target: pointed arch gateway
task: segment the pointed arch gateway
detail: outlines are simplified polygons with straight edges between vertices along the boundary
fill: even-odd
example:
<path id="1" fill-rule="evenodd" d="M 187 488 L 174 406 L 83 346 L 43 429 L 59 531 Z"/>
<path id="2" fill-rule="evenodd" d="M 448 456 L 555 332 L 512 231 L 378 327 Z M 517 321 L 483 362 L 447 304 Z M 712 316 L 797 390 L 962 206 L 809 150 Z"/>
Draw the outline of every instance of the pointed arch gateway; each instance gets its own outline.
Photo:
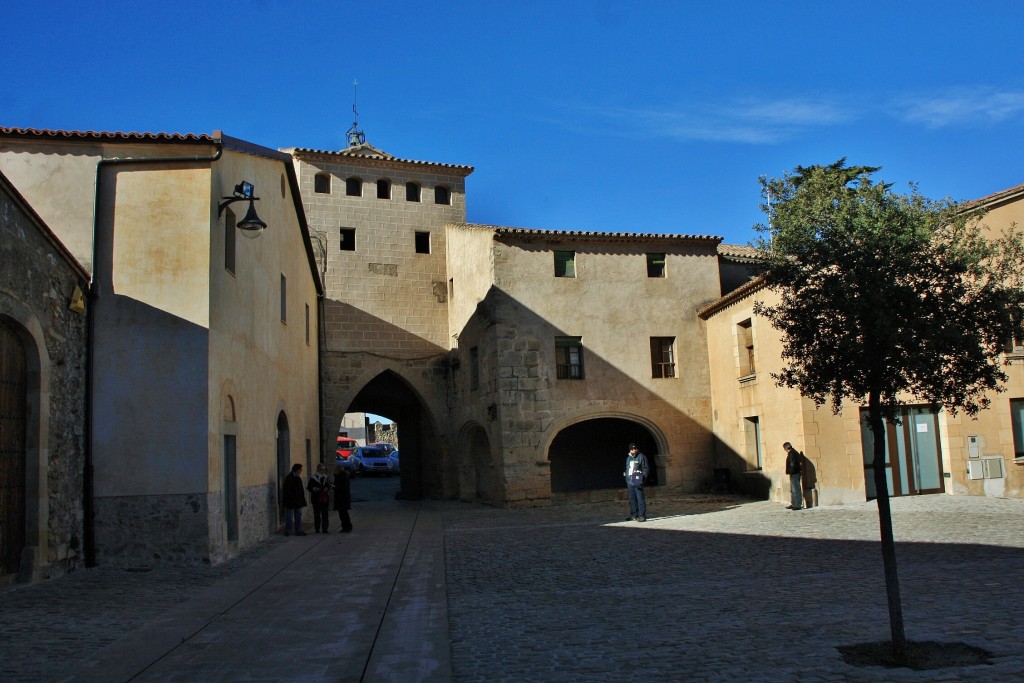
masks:
<path id="1" fill-rule="evenodd" d="M 441 449 L 433 418 L 425 402 L 412 385 L 397 373 L 391 370 L 384 370 L 374 377 L 362 387 L 350 403 L 341 413 L 359 412 L 380 415 L 394 421 L 398 426 L 398 444 L 400 455 L 400 489 L 398 496 L 403 499 L 446 498 L 452 487 L 450 481 L 453 475 L 443 466 Z"/>

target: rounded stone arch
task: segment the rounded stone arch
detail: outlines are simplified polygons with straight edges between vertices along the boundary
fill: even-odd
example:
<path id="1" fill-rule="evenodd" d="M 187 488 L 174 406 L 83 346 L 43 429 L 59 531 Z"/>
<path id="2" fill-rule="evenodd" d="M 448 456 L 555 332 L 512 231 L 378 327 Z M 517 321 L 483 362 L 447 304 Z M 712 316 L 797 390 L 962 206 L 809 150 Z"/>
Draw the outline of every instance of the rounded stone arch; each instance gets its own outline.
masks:
<path id="1" fill-rule="evenodd" d="M 633 441 L 648 458 L 651 468 L 647 483 L 651 486 L 662 485 L 666 480 L 665 468 L 670 459 L 664 432 L 647 418 L 620 411 L 583 411 L 564 420 L 548 430 L 545 449 L 551 470 L 551 490 L 553 495 L 595 490 L 620 489 L 625 487 L 622 472 L 628 445 Z"/>
<path id="2" fill-rule="evenodd" d="M 421 388 L 393 368 L 383 367 L 372 373 L 366 373 L 355 383 L 348 403 L 339 408 L 340 413 L 357 412 L 377 414 L 393 420 L 398 426 L 398 442 L 401 464 L 399 497 L 406 499 L 432 498 L 437 499 L 451 498 L 455 484 L 455 467 L 448 462 L 441 441 L 441 434 L 435 414 Z"/>
<path id="3" fill-rule="evenodd" d="M 500 505 L 503 500 L 503 493 L 500 476 L 501 466 L 492 452 L 490 441 L 487 431 L 478 421 L 468 421 L 460 430 L 456 439 L 456 456 L 458 472 L 458 499 L 467 502 L 479 502 Z"/>
<path id="4" fill-rule="evenodd" d="M 49 353 L 39 353 L 45 346 L 45 334 L 36 317 L 19 302 L 0 293 L 0 320 L 22 350 L 24 366 L 19 370 L 24 382 L 23 402 L 24 418 L 24 435 L 20 447 L 23 454 L 16 471 L 9 474 L 21 480 L 17 490 L 22 500 L 18 503 L 17 542 L 20 545 L 17 572 L 19 582 L 29 580 L 41 566 L 48 564 L 49 483 L 48 472 L 50 398 L 49 387 L 51 383 Z"/>

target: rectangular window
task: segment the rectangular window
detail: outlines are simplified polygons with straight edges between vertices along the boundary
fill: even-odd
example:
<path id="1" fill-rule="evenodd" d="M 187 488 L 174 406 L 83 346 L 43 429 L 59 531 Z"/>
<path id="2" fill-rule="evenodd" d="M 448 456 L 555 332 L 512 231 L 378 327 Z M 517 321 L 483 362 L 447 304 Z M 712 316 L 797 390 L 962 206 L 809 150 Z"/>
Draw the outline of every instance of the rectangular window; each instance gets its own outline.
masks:
<path id="1" fill-rule="evenodd" d="M 580 380 L 584 378 L 583 361 L 583 351 L 580 337 L 556 337 L 555 341 L 556 349 L 556 375 L 558 379 L 569 379 Z"/>
<path id="2" fill-rule="evenodd" d="M 422 254 L 430 254 L 430 232 L 415 232 L 415 252 Z"/>
<path id="3" fill-rule="evenodd" d="M 226 270 L 233 274 L 235 273 L 236 259 L 236 218 L 234 213 L 229 207 L 225 213 L 225 229 L 224 238 L 225 260 L 224 265 Z"/>
<path id="4" fill-rule="evenodd" d="M 647 267 L 647 271 L 648 277 L 657 278 L 661 278 L 665 277 L 665 271 L 666 255 L 663 253 L 646 253 Z"/>
<path id="5" fill-rule="evenodd" d="M 476 390 L 479 386 L 479 354 L 478 347 L 472 347 L 469 352 L 470 358 L 470 390 Z"/>
<path id="6" fill-rule="evenodd" d="M 571 251 L 556 251 L 554 254 L 554 261 L 555 277 L 563 277 L 576 278 L 575 261 L 575 252 Z"/>
<path id="7" fill-rule="evenodd" d="M 744 418 L 746 457 L 749 469 L 763 470 L 763 456 L 762 451 L 759 418 L 755 416 Z"/>
<path id="8" fill-rule="evenodd" d="M 650 342 L 652 369 L 652 378 L 672 378 L 676 377 L 674 357 L 674 337 L 651 337 Z"/>
<path id="9" fill-rule="evenodd" d="M 340 230 L 340 251 L 355 251 L 355 229 L 342 227 Z"/>
<path id="10" fill-rule="evenodd" d="M 752 334 L 752 320 L 748 319 L 739 323 L 736 330 L 737 340 L 737 347 L 740 370 L 740 377 L 745 377 L 754 375 L 756 371 L 755 366 L 754 346 Z"/>
<path id="11" fill-rule="evenodd" d="M 1015 459 L 1019 461 L 1024 459 L 1024 398 L 1019 398 L 1010 400 L 1010 410 L 1014 447 Z"/>
<path id="12" fill-rule="evenodd" d="M 454 300 L 454 279 L 450 278 L 448 282 L 448 292 L 449 300 Z"/>
<path id="13" fill-rule="evenodd" d="M 307 346 L 310 345 L 310 308 L 307 303 L 305 306 L 305 342 Z"/>
<path id="14" fill-rule="evenodd" d="M 280 314 L 282 323 L 287 323 L 286 291 L 286 277 L 281 273 L 280 280 Z"/>
<path id="15" fill-rule="evenodd" d="M 314 193 L 330 194 L 330 175 L 326 173 L 317 173 L 314 177 Z"/>

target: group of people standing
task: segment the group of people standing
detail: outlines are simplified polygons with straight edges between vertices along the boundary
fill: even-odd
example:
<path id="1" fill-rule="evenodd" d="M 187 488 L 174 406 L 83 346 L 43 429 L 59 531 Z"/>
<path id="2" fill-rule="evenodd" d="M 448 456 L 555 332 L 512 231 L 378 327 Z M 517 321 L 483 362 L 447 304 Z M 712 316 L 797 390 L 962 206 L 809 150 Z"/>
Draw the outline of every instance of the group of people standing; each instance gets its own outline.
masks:
<path id="1" fill-rule="evenodd" d="M 310 502 L 313 508 L 315 533 L 329 533 L 329 512 L 333 504 L 333 509 L 338 511 L 342 532 L 351 532 L 353 528 L 349 513 L 351 506 L 351 491 L 349 473 L 340 466 L 336 466 L 333 481 L 327 476 L 327 466 L 321 462 L 317 467 L 317 471 L 304 487 L 302 481 L 303 464 L 295 463 L 283 483 L 283 505 L 285 513 L 285 536 L 305 536 L 302 521 L 302 511 L 307 505 L 305 493 L 308 489 L 310 496 Z"/>

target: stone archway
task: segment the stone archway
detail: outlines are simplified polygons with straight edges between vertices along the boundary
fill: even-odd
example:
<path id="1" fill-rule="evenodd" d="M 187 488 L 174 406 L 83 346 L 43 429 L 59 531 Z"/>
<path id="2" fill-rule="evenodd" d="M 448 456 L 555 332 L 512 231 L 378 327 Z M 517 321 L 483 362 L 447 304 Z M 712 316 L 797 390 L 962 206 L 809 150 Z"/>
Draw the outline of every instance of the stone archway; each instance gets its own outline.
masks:
<path id="1" fill-rule="evenodd" d="M 596 490 L 624 489 L 623 469 L 629 442 L 634 442 L 647 456 L 651 465 L 651 472 L 646 484 L 650 486 L 658 486 L 658 440 L 648 427 L 630 419 L 618 417 L 598 417 L 577 422 L 559 431 L 551 443 L 548 453 L 551 469 L 551 494 L 562 494 Z"/>
<path id="2" fill-rule="evenodd" d="M 478 424 L 474 423 L 467 426 L 460 435 L 458 449 L 459 456 L 458 495 L 460 500 L 468 502 L 484 502 L 497 504 L 501 502 L 501 491 L 497 476 L 498 466 L 493 460 L 488 436 L 484 428 Z"/>
<path id="3" fill-rule="evenodd" d="M 446 470 L 442 455 L 443 451 L 431 416 L 421 397 L 408 381 L 392 370 L 384 370 L 372 378 L 360 389 L 347 407 L 339 413 L 356 412 L 376 414 L 394 421 L 398 426 L 398 446 L 400 454 L 400 489 L 397 496 L 404 499 L 415 499 L 426 498 L 439 499 L 449 497 L 451 475 Z"/>

